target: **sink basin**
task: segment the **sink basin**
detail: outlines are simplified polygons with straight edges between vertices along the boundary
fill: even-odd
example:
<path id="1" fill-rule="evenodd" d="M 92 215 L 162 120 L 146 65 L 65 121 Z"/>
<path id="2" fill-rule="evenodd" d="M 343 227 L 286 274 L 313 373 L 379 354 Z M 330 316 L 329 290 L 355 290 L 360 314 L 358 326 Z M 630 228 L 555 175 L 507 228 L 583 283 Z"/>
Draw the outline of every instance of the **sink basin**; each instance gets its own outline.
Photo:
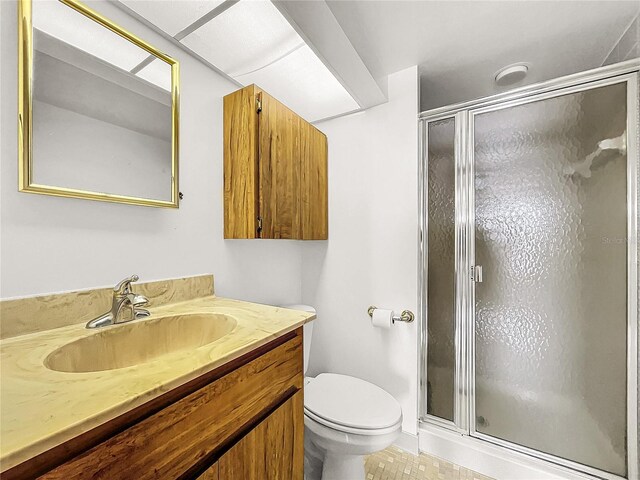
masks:
<path id="1" fill-rule="evenodd" d="M 108 327 L 102 331 L 64 345 L 47 356 L 44 365 L 51 370 L 66 372 L 95 372 L 128 367 L 153 361 L 164 355 L 181 351 L 188 351 L 211 343 L 230 333 L 235 328 L 237 321 L 233 318 L 223 314 L 187 314 L 147 319 Z"/>

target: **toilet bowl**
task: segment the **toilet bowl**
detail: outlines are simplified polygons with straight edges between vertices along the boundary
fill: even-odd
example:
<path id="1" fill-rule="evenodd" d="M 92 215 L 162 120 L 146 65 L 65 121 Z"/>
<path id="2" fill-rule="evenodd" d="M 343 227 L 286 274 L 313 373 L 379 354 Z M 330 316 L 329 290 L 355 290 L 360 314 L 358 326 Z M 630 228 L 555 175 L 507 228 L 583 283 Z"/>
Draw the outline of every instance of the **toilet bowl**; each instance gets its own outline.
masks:
<path id="1" fill-rule="evenodd" d="M 305 436 L 305 479 L 310 480 L 360 480 L 365 478 L 364 461 L 365 456 L 388 447 L 397 439 L 401 432 L 402 416 L 400 405 L 392 396 L 379 387 L 361 379 L 345 375 L 323 373 L 312 379 L 305 386 L 305 403 L 304 414 Z"/>
<path id="2" fill-rule="evenodd" d="M 314 378 L 305 377 L 304 395 L 305 455 L 305 480 L 361 480 L 365 478 L 364 461 L 365 456 L 387 448 L 398 438 L 401 432 L 402 418 L 401 408 L 396 399 L 383 389 L 367 381 L 351 376 L 332 373 L 323 373 Z M 304 369 L 306 374 L 312 334 L 313 322 L 304 326 Z M 302 305 L 294 305 L 286 307 L 315 313 L 314 308 Z"/>

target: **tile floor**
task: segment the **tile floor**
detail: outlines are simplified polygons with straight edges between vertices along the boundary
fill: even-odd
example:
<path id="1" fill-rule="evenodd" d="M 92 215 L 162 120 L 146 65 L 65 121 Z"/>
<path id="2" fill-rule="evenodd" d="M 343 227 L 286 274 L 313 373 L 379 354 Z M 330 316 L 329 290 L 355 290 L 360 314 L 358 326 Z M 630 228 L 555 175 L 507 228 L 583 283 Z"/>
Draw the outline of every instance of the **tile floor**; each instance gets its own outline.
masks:
<path id="1" fill-rule="evenodd" d="M 418 456 L 412 455 L 394 446 L 373 454 L 366 458 L 365 468 L 366 472 L 366 480 L 492 480 L 488 477 L 438 458 L 422 453 Z"/>

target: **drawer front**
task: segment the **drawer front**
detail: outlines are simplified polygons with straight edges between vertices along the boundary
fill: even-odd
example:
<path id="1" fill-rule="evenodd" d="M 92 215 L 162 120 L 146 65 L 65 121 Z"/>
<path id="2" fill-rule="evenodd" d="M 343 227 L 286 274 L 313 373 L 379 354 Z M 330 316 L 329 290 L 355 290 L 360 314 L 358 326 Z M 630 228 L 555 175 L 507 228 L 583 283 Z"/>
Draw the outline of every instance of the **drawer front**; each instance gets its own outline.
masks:
<path id="1" fill-rule="evenodd" d="M 107 478 L 166 479 L 187 478 L 204 470 L 215 461 L 219 453 L 238 440 L 238 435 L 260 421 L 265 414 L 302 387 L 302 335 L 298 334 L 290 340 L 169 406 L 40 477 L 46 479 L 91 478 Z"/>

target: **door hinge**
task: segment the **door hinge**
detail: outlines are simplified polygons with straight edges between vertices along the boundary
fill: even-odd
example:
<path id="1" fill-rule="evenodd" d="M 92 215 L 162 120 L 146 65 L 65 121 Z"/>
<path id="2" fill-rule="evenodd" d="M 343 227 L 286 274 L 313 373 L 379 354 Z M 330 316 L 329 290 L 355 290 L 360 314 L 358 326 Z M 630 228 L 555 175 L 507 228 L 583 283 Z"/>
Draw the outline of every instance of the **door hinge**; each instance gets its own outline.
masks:
<path id="1" fill-rule="evenodd" d="M 476 266 L 471 266 L 471 280 L 476 283 L 482 283 L 483 281 L 483 273 L 482 266 L 480 265 L 474 265 Z"/>
<path id="2" fill-rule="evenodd" d="M 262 218 L 263 217 L 259 216 L 257 218 L 257 233 L 260 234 L 262 230 Z"/>
<path id="3" fill-rule="evenodd" d="M 259 95 L 257 96 L 256 97 L 256 111 L 259 115 L 260 112 L 261 114 L 262 108 L 261 96 Z"/>

